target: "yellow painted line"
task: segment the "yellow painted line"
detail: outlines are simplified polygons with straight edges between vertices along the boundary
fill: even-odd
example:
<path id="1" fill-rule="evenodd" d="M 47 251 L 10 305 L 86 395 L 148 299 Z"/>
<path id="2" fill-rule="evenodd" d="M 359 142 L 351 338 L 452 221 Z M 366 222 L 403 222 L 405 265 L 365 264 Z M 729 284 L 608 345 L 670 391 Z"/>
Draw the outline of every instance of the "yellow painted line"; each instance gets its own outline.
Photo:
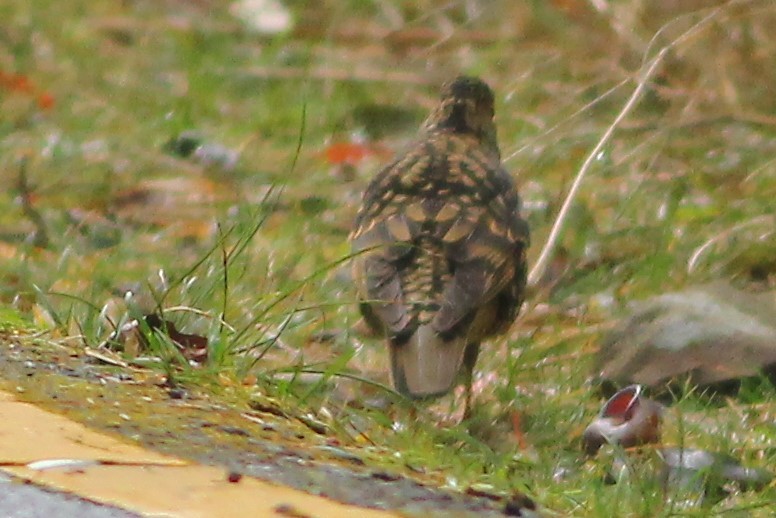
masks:
<path id="1" fill-rule="evenodd" d="M 0 390 L 0 461 L 7 463 L 27 463 L 45 459 L 60 458 L 140 463 L 156 463 L 174 465 L 187 465 L 185 461 L 146 450 L 97 433 L 60 415 L 50 413 L 32 405 L 14 400 L 12 395 Z"/>
<path id="2" fill-rule="evenodd" d="M 278 513 L 278 509 L 293 509 L 299 516 L 371 518 L 397 516 L 390 513 L 356 507 L 287 487 L 244 476 L 237 484 L 228 482 L 225 470 L 210 466 L 199 465 L 177 458 L 152 452 L 91 430 L 62 416 L 16 400 L 10 393 L 0 391 L 0 462 L 6 472 L 36 483 L 79 495 L 93 501 L 105 503 L 146 515 L 197 518 L 255 516 L 289 516 L 289 510 Z M 97 464 L 76 470 L 56 469 L 36 470 L 28 468 L 24 464 L 49 459 L 97 460 L 116 464 Z"/>

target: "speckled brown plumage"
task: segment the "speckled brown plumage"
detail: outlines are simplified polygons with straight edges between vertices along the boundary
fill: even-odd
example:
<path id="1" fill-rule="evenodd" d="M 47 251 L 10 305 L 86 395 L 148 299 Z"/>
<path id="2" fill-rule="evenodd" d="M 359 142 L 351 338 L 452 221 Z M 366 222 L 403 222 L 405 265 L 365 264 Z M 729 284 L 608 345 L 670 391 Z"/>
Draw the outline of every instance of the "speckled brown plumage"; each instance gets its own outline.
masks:
<path id="1" fill-rule="evenodd" d="M 525 253 L 529 240 L 527 224 L 519 217 L 519 200 L 512 179 L 501 166 L 494 122 L 494 99 L 490 88 L 477 78 L 460 77 L 443 86 L 441 100 L 422 127 L 419 139 L 376 176 L 367 188 L 350 238 L 354 253 L 354 275 L 361 300 L 361 310 L 366 322 L 387 338 L 391 351 L 392 375 L 396 389 L 412 397 L 434 397 L 448 392 L 462 369 L 469 383 L 481 340 L 506 330 L 515 318 L 522 302 L 526 275 Z"/>

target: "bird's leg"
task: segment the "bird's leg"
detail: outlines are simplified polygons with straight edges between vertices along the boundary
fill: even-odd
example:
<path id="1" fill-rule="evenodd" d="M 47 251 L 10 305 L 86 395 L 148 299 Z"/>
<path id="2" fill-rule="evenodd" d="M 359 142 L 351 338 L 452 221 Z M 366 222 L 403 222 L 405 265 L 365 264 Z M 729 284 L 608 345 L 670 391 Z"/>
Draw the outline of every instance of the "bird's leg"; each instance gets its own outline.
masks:
<path id="1" fill-rule="evenodd" d="M 479 344 L 468 344 L 465 350 L 463 362 L 464 370 L 465 396 L 465 403 L 463 416 L 463 420 L 466 421 L 471 417 L 473 392 L 472 388 L 473 380 L 473 370 L 476 363 L 479 351 Z"/>
<path id="2" fill-rule="evenodd" d="M 466 376 L 465 385 L 465 403 L 463 417 L 463 421 L 467 421 L 471 416 L 472 394 L 472 376 L 470 371 Z"/>

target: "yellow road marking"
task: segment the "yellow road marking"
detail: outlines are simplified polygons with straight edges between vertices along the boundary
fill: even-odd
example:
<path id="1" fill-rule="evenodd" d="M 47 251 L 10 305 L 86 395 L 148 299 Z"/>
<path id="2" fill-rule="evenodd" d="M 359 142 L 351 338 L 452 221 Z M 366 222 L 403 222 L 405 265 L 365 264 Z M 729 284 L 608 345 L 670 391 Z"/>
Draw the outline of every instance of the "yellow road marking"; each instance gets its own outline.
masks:
<path id="1" fill-rule="evenodd" d="M 224 469 L 200 465 L 170 456 L 156 453 L 91 430 L 64 417 L 16 400 L 10 393 L 0 391 L 0 463 L 5 464 L 4 471 L 39 484 L 77 494 L 90 500 L 118 506 L 141 514 L 194 518 L 256 516 L 289 516 L 275 512 L 282 506 L 310 517 L 357 517 L 372 518 L 396 516 L 390 513 L 347 505 L 287 487 L 247 477 L 236 483 L 229 483 Z M 62 469 L 34 470 L 23 465 L 46 459 L 98 460 L 119 465 L 92 465 L 75 471 Z"/>

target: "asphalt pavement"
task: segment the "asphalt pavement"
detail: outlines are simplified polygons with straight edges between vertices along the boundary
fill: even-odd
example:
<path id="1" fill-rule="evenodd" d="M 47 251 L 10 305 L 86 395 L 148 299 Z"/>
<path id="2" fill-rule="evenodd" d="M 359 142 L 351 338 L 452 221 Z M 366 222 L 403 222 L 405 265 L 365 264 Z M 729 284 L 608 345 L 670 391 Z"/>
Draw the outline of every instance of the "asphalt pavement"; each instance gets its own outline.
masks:
<path id="1" fill-rule="evenodd" d="M 0 472 L 0 518 L 137 518 L 139 515 L 118 508 L 101 505 L 72 495 L 47 489 L 15 479 Z"/>

